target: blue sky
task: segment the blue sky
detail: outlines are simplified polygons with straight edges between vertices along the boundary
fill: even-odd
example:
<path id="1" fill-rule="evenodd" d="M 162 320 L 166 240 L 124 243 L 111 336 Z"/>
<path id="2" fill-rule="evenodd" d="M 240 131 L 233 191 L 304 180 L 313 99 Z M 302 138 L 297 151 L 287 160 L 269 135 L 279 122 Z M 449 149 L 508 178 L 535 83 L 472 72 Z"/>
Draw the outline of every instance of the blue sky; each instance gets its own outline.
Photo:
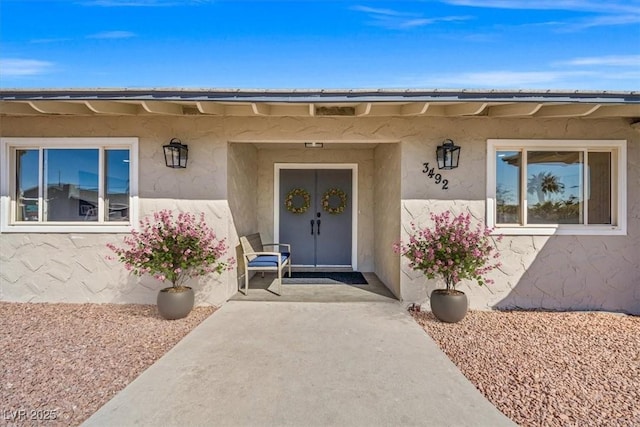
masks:
<path id="1" fill-rule="evenodd" d="M 0 0 L 0 88 L 111 88 L 115 87 L 230 88 L 391 88 L 470 89 L 640 90 L 640 0 L 470 0 L 378 1 L 271 1 L 155 0 Z"/>

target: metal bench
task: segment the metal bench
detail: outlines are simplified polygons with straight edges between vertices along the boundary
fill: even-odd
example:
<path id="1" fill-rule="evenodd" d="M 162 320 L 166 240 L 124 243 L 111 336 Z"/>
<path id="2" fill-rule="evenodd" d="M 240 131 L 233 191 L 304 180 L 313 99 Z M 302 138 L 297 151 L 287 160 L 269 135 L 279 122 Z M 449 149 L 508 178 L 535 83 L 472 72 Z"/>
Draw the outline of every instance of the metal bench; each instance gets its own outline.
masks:
<path id="1" fill-rule="evenodd" d="M 246 236 L 241 236 L 240 240 L 243 252 L 245 271 L 245 279 L 244 294 L 247 295 L 249 280 L 249 271 L 257 271 L 264 272 L 277 271 L 278 279 L 278 290 L 277 294 L 281 296 L 282 284 L 282 273 L 285 267 L 288 267 L 289 278 L 291 275 L 291 265 L 290 261 L 291 255 L 291 251 L 290 244 L 272 243 L 262 243 L 259 232 Z M 278 251 L 265 251 L 265 247 L 278 248 Z M 285 251 L 280 251 L 281 246 L 287 249 Z"/>

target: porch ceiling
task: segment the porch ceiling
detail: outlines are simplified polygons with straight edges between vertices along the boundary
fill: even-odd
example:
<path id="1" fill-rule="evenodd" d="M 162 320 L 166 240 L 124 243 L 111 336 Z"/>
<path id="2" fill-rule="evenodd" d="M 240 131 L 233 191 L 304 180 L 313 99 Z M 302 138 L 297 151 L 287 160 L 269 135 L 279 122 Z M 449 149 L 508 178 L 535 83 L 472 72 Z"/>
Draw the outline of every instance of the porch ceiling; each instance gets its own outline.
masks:
<path id="1" fill-rule="evenodd" d="M 640 119 L 640 92 L 633 92 L 471 91 L 375 90 L 212 90 L 155 89 L 141 90 L 74 89 L 61 90 L 0 90 L 0 114 L 10 116 L 54 115 L 87 116 L 103 115 L 118 116 L 168 116 L 227 116 L 248 117 L 252 116 L 341 117 L 392 117 L 425 116 L 439 117 L 552 118 L 580 117 L 589 118 L 618 117 Z"/>

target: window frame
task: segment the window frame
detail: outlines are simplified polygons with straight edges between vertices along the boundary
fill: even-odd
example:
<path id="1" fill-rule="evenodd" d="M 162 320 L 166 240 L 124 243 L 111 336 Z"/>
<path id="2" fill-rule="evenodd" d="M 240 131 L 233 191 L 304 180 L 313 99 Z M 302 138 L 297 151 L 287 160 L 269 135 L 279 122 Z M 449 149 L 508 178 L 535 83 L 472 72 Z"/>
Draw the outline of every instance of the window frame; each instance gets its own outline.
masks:
<path id="1" fill-rule="evenodd" d="M 487 139 L 487 185 L 486 192 L 487 226 L 494 229 L 494 234 L 515 235 L 627 235 L 627 160 L 626 156 L 627 140 L 567 140 L 533 139 Z M 603 151 L 612 153 L 611 168 L 611 178 L 612 182 L 611 195 L 612 221 L 616 224 L 529 224 L 523 225 L 503 224 L 497 224 L 496 205 L 497 166 L 496 157 L 498 151 L 537 151 L 535 150 L 566 151 Z M 528 195 L 526 187 L 527 179 L 522 179 L 520 185 L 520 194 L 521 210 L 526 211 L 527 207 Z"/>
<path id="2" fill-rule="evenodd" d="M 0 233 L 117 233 L 130 232 L 133 226 L 138 223 L 138 174 L 139 160 L 138 153 L 139 141 L 137 137 L 4 137 L 0 139 L 0 164 L 2 168 L 0 179 Z M 15 193 L 16 175 L 15 151 L 22 149 L 38 149 L 41 153 L 45 149 L 100 149 L 98 166 L 100 187 L 99 196 L 99 210 L 104 207 L 104 151 L 112 149 L 128 149 L 130 154 L 129 178 L 130 182 L 129 195 L 129 221 L 115 222 L 79 222 L 75 221 L 63 222 L 32 222 L 15 220 L 16 197 Z M 42 160 L 41 158 L 38 173 L 41 178 L 42 172 Z"/>

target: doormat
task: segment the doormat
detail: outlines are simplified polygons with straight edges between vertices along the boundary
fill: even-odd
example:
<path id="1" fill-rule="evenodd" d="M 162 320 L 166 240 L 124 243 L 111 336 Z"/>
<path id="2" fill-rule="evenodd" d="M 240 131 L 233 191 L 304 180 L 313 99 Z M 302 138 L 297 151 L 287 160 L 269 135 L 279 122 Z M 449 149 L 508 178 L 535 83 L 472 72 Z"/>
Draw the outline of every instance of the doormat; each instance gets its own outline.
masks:
<path id="1" fill-rule="evenodd" d="M 368 283 L 363 275 L 359 272 L 292 272 L 292 277 L 283 277 L 282 282 L 284 284 L 338 284 L 361 285 L 367 285 Z"/>

